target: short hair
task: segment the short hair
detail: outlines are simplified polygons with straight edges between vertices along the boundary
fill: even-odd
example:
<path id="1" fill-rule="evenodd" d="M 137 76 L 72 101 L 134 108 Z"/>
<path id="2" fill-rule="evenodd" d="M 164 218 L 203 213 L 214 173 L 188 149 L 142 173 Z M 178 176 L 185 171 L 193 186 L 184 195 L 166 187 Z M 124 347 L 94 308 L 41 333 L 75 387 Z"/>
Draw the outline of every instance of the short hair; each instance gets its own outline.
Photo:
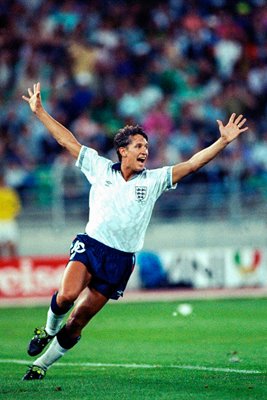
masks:
<path id="1" fill-rule="evenodd" d="M 148 142 L 148 137 L 141 126 L 137 125 L 133 126 L 129 125 L 126 125 L 126 126 L 118 131 L 114 138 L 114 146 L 118 156 L 120 162 L 122 158 L 120 153 L 119 150 L 120 147 L 127 147 L 131 142 L 131 136 L 140 135 L 142 135 Z"/>

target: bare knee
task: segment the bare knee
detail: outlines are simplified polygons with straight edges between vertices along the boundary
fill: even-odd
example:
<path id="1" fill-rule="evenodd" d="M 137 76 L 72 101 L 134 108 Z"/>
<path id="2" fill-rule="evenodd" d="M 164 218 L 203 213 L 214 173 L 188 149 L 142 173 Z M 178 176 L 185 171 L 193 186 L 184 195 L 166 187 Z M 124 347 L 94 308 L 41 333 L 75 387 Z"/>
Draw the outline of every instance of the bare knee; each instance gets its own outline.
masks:
<path id="1" fill-rule="evenodd" d="M 83 309 L 81 313 L 81 310 L 74 310 L 69 317 L 66 323 L 66 328 L 69 332 L 71 336 L 75 337 L 79 335 L 81 335 L 82 329 L 87 325 L 94 315 L 93 315 L 88 311 L 90 310 L 85 310 Z"/>
<path id="2" fill-rule="evenodd" d="M 106 304 L 108 300 L 106 297 L 92 289 L 87 288 L 83 292 L 78 301 L 74 309 L 68 319 L 66 324 L 66 328 L 69 332 L 71 336 L 75 337 L 75 335 L 80 335 L 82 330 L 88 323 L 102 308 Z"/>
<path id="3" fill-rule="evenodd" d="M 79 294 L 80 293 L 76 293 L 70 290 L 69 291 L 59 292 L 58 291 L 57 298 L 57 302 L 58 306 L 63 308 L 68 306 L 74 303 L 77 298 Z"/>

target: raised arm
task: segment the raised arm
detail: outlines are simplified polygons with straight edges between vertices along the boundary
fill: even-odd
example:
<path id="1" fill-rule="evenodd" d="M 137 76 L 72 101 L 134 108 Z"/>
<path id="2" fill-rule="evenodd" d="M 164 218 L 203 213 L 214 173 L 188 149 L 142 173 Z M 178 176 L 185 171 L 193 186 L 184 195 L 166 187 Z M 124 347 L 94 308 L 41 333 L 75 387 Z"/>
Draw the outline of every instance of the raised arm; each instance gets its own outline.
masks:
<path id="1" fill-rule="evenodd" d="M 36 83 L 33 88 L 33 92 L 29 87 L 28 91 L 29 97 L 23 96 L 22 97 L 29 105 L 32 111 L 43 124 L 59 144 L 64 147 L 76 158 L 78 157 L 80 151 L 81 145 L 70 131 L 48 114 L 42 105 L 40 87 L 40 83 Z"/>
<path id="2" fill-rule="evenodd" d="M 230 118 L 228 123 L 224 126 L 221 120 L 217 120 L 219 128 L 220 134 L 220 138 L 208 147 L 198 152 L 194 155 L 187 161 L 177 164 L 173 167 L 172 178 L 174 184 L 176 183 L 184 177 L 198 170 L 213 159 L 230 143 L 240 135 L 240 134 L 248 129 L 248 127 L 244 127 L 246 120 L 242 115 L 237 116 L 233 113 Z"/>

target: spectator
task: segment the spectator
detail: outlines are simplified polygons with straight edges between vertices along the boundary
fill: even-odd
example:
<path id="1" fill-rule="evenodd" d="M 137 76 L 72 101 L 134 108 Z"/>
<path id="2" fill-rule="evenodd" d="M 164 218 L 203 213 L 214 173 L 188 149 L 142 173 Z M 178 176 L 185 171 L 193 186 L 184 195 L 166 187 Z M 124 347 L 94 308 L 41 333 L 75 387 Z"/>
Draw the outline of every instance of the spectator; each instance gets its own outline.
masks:
<path id="1" fill-rule="evenodd" d="M 51 166 L 61 154 L 36 122 L 26 139 L 20 128 L 25 124 L 29 126 L 30 112 L 16 102 L 26 87 L 31 87 L 33 82 L 39 80 L 43 82 L 43 101 L 53 112 L 55 118 L 72 130 L 81 115 L 91 113 L 94 123 L 101 126 L 101 143 L 95 143 L 107 157 L 110 147 L 106 140 L 110 141 L 118 127 L 133 121 L 148 124 L 155 131 L 151 124 L 151 111 L 159 103 L 162 108 L 159 112 L 166 113 L 165 105 L 167 101 L 172 124 L 170 137 L 179 130 L 181 123 L 192 124 L 195 137 L 199 137 L 202 131 L 211 133 L 211 120 L 215 120 L 213 111 L 220 120 L 233 111 L 247 115 L 254 127 L 253 143 L 243 143 L 242 157 L 253 153 L 253 145 L 257 148 L 267 127 L 266 95 L 267 89 L 266 71 L 267 67 L 267 6 L 264 1 L 253 0 L 235 3 L 210 1 L 204 2 L 195 2 L 164 0 L 149 3 L 149 8 L 144 2 L 111 2 L 106 0 L 87 2 L 72 0 L 63 4 L 55 0 L 47 2 L 43 0 L 3 2 L 0 12 L 0 71 L 1 105 L 0 109 L 1 161 L 16 164 L 16 176 L 28 175 L 29 167 L 38 169 L 42 164 Z M 171 149 L 170 140 L 162 141 L 150 159 L 154 165 L 164 163 L 164 158 L 179 148 Z M 202 175 L 215 176 L 216 168 L 213 163 L 208 170 L 202 169 Z M 29 160 L 29 148 L 38 147 L 34 161 Z M 193 153 L 197 151 L 199 140 L 193 140 Z M 249 174 L 258 172 L 257 166 L 252 164 Z M 225 160 L 231 163 L 231 154 L 225 153 Z M 186 107 L 191 109 L 191 113 L 183 113 Z"/>
<path id="2" fill-rule="evenodd" d="M 16 218 L 19 214 L 21 209 L 21 203 L 18 195 L 16 191 L 11 187 L 6 184 L 5 175 L 2 169 L 0 172 L 0 258 L 5 257 L 16 257 L 18 254 L 18 237 L 19 239 L 18 228 Z"/>

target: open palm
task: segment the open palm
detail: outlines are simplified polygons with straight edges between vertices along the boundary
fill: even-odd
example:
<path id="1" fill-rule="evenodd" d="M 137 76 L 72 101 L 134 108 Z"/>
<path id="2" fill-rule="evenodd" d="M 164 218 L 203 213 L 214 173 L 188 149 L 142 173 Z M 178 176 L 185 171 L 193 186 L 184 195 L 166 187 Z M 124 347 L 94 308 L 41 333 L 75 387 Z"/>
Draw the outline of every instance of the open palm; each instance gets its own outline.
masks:
<path id="1" fill-rule="evenodd" d="M 29 97 L 23 96 L 21 97 L 26 101 L 27 101 L 30 106 L 31 110 L 35 113 L 39 110 L 38 109 L 42 107 L 40 89 L 40 84 L 39 82 L 33 85 L 33 92 L 32 89 L 28 88 L 28 91 Z"/>
<path id="2" fill-rule="evenodd" d="M 228 143 L 232 142 L 235 138 L 237 138 L 240 134 L 248 129 L 248 127 L 243 127 L 246 121 L 246 118 L 243 118 L 243 115 L 239 115 L 237 118 L 235 113 L 233 113 L 229 119 L 228 123 L 224 126 L 222 122 L 223 121 L 217 120 L 219 127 L 220 132 L 222 139 Z"/>

